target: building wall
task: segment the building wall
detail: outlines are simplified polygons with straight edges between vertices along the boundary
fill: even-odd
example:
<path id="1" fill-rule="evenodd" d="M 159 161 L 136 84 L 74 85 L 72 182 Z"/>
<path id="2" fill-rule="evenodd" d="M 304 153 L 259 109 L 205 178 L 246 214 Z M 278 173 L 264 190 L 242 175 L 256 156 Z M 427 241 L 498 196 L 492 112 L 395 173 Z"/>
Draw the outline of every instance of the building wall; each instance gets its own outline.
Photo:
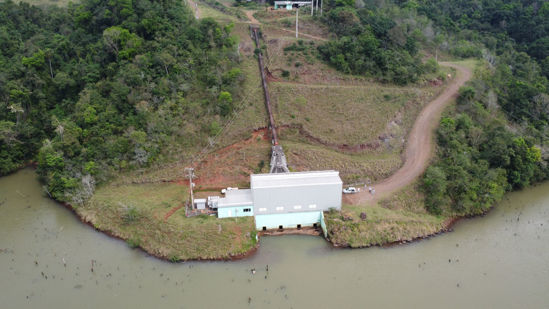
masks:
<path id="1" fill-rule="evenodd" d="M 226 207 L 218 208 L 218 218 L 243 217 L 248 216 L 252 216 L 254 215 L 254 211 L 253 206 L 236 206 L 234 207 Z M 244 209 L 250 209 L 250 211 L 245 213 Z"/>
<path id="2" fill-rule="evenodd" d="M 281 224 L 283 228 L 296 228 L 299 223 L 302 227 L 309 226 L 313 226 L 313 224 L 320 224 L 322 212 L 320 211 L 316 211 L 314 212 L 288 213 L 279 214 L 257 215 L 255 217 L 256 230 L 262 230 L 264 226 L 267 229 L 278 229 Z"/>
<path id="3" fill-rule="evenodd" d="M 317 211 L 326 211 L 332 208 L 339 210 L 341 209 L 342 188 L 342 184 L 318 184 L 314 185 L 300 185 L 284 187 L 264 188 L 253 188 L 252 191 L 256 215 L 294 212 Z"/>

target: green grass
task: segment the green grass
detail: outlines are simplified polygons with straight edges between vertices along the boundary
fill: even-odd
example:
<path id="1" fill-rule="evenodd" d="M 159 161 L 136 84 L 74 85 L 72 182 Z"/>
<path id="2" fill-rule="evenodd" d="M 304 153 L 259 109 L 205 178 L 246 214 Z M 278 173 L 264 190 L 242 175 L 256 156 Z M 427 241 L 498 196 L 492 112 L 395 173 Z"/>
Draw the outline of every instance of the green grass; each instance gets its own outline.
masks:
<path id="1" fill-rule="evenodd" d="M 423 193 L 419 192 L 417 184 L 413 184 L 380 201 L 375 206 L 355 205 L 343 205 L 342 213 L 330 212 L 325 215 L 330 241 L 335 244 L 340 246 L 359 247 L 365 247 L 375 245 L 381 245 L 394 242 L 409 241 L 434 234 L 442 230 L 448 217 L 431 215 L 425 210 Z M 361 213 L 366 213 L 366 220 L 361 219 Z"/>
<path id="2" fill-rule="evenodd" d="M 107 232 L 125 240 L 130 247 L 140 247 L 151 254 L 174 261 L 179 260 L 202 259 L 221 259 L 246 253 L 256 245 L 253 218 L 221 219 L 205 215 L 189 218 L 185 217 L 184 208 L 177 210 L 168 220 L 164 220 L 166 214 L 173 208 L 181 205 L 187 198 L 186 186 L 168 183 L 155 184 L 116 186 L 104 186 L 98 189 L 95 195 L 87 204 L 76 209 L 83 219 L 93 224 L 96 228 Z M 127 218 L 130 211 L 134 214 L 131 220 Z"/>
<path id="3" fill-rule="evenodd" d="M 229 15 L 222 12 L 202 2 L 197 1 L 198 6 L 200 13 L 200 18 L 212 18 L 216 20 L 217 22 L 222 23 L 236 22 L 239 20 L 235 16 Z"/>
<path id="4" fill-rule="evenodd" d="M 390 196 L 379 201 L 378 205 L 386 209 L 395 210 L 402 210 L 409 211 L 421 214 L 428 214 L 424 206 L 424 194 L 420 191 L 419 186 L 419 179 L 418 181 L 404 188 L 398 192 Z"/>
<path id="5" fill-rule="evenodd" d="M 381 245 L 394 242 L 409 241 L 436 233 L 443 228 L 445 219 L 444 217 L 436 217 L 428 214 L 412 212 L 405 210 L 391 210 L 377 206 L 367 207 L 344 205 L 344 210 L 340 213 L 336 212 L 328 213 L 325 217 L 330 241 L 336 245 L 340 246 L 359 247 L 365 247 L 375 245 Z M 363 211 L 367 216 L 366 220 L 361 220 L 360 215 Z"/>

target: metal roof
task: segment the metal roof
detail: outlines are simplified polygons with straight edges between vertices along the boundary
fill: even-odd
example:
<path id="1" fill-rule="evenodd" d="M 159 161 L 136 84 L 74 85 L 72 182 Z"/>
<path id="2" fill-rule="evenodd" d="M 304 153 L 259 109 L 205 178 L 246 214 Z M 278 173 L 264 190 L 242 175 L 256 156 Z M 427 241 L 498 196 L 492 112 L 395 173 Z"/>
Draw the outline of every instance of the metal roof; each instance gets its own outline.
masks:
<path id="1" fill-rule="evenodd" d="M 279 5 L 284 4 L 284 5 L 291 4 L 299 4 L 303 5 L 307 4 L 311 4 L 311 1 L 275 1 L 275 4 Z"/>
<path id="2" fill-rule="evenodd" d="M 219 199 L 218 204 L 218 208 L 226 207 L 245 206 L 253 205 L 253 201 L 252 194 L 250 189 L 240 189 L 238 190 L 229 190 L 225 192 L 225 197 Z"/>
<path id="3" fill-rule="evenodd" d="M 291 172 L 287 173 L 259 174 L 251 174 L 251 190 L 259 188 L 270 188 L 289 187 L 296 186 L 315 185 L 338 184 L 342 184 L 342 180 L 339 176 L 339 171 L 328 170 L 326 171 Z"/>

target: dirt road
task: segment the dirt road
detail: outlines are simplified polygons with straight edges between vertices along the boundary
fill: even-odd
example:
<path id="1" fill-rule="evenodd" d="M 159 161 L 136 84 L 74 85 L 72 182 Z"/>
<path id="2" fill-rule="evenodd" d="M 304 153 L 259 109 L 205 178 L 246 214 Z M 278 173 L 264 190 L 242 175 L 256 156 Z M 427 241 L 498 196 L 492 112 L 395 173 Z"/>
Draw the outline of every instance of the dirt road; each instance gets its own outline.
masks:
<path id="1" fill-rule="evenodd" d="M 453 63 L 440 63 L 441 65 L 453 67 L 458 71 L 457 75 L 448 87 L 436 98 L 425 106 L 418 117 L 409 135 L 404 156 L 404 165 L 395 173 L 391 176 L 375 184 L 371 185 L 375 190 L 375 195 L 369 194 L 368 189 L 356 194 L 344 196 L 344 201 L 353 204 L 371 204 L 384 197 L 410 184 L 426 170 L 433 153 L 433 140 L 434 130 L 438 124 L 442 112 L 447 105 L 457 96 L 459 88 L 465 84 L 472 76 L 472 72 L 469 68 Z"/>
<path id="2" fill-rule="evenodd" d="M 246 15 L 250 21 L 250 23 L 255 24 L 261 24 L 253 15 L 256 11 L 247 10 L 245 11 Z"/>
<path id="3" fill-rule="evenodd" d="M 187 0 L 187 4 L 188 4 L 190 8 L 194 13 L 195 18 L 198 19 L 200 18 L 200 10 L 197 5 L 197 3 L 191 0 Z"/>

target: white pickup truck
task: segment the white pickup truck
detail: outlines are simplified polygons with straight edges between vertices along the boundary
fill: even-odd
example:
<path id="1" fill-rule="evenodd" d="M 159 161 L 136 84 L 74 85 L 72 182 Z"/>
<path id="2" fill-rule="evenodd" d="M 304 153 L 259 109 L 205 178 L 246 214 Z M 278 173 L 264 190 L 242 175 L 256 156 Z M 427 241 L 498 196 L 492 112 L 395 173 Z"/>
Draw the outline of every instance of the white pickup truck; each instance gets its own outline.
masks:
<path id="1" fill-rule="evenodd" d="M 344 188 L 343 191 L 344 194 L 352 194 L 360 192 L 358 191 L 360 190 L 354 187 L 346 187 L 348 188 Z"/>

